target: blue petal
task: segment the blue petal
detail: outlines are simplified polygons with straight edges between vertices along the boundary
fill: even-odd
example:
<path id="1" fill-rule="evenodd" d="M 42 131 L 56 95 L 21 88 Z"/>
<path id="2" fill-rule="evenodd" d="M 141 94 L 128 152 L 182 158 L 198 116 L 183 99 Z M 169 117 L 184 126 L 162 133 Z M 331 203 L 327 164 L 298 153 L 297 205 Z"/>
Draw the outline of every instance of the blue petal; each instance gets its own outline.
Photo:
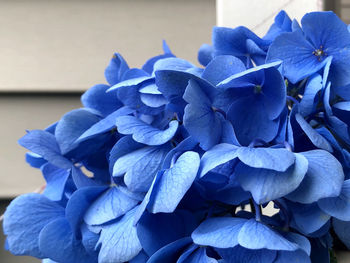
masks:
<path id="1" fill-rule="evenodd" d="M 210 148 L 219 142 L 221 138 L 222 124 L 222 117 L 221 113 L 214 111 L 211 106 L 210 96 L 202 86 L 198 85 L 198 83 L 192 80 L 190 80 L 183 98 L 190 104 L 186 105 L 184 116 L 184 125 L 187 130 L 194 139 L 198 140 L 198 141 L 203 149 L 206 150 Z"/>
<path id="2" fill-rule="evenodd" d="M 342 166 L 336 158 L 328 152 L 321 150 L 314 150 L 310 151 L 301 153 L 308 161 L 309 165 L 307 173 L 299 187 L 292 193 L 287 196 L 287 198 L 293 201 L 302 203 L 306 204 L 315 202 L 322 198 L 335 197 L 339 195 L 341 191 L 342 186 L 344 179 L 344 174 Z"/>
<path id="3" fill-rule="evenodd" d="M 196 223 L 193 214 L 184 211 L 180 211 L 180 212 L 169 214 L 162 213 L 156 214 L 145 213 L 142 217 L 137 226 L 137 231 L 140 242 L 143 248 L 148 255 L 151 256 L 158 250 L 164 246 L 181 238 L 188 236 L 192 231 Z"/>
<path id="4" fill-rule="evenodd" d="M 296 160 L 296 156 L 291 152 L 286 149 L 282 148 L 258 148 L 244 147 L 240 147 L 237 151 L 238 158 L 245 164 L 251 167 L 256 168 L 260 168 L 269 169 L 277 171 L 282 172 L 286 171 Z"/>
<path id="5" fill-rule="evenodd" d="M 269 263 L 273 262 L 276 257 L 276 251 L 269 250 L 265 249 L 253 250 L 247 249 L 238 245 L 237 247 L 226 249 L 217 249 L 218 254 L 225 260 L 222 262 L 227 263 Z"/>
<path id="6" fill-rule="evenodd" d="M 255 221 L 255 219 L 249 219 L 243 226 L 240 231 L 238 235 L 238 243 L 242 246 L 249 249 L 262 249 L 277 250 L 294 251 L 299 249 L 298 245 L 289 241 L 279 234 L 279 233 L 265 225 L 259 222 Z"/>
<path id="7" fill-rule="evenodd" d="M 214 50 L 213 46 L 207 44 L 203 44 L 200 48 L 198 52 L 198 59 L 199 63 L 205 66 L 213 59 L 214 55 Z"/>
<path id="8" fill-rule="evenodd" d="M 147 60 L 145 64 L 142 66 L 142 70 L 143 70 L 151 75 L 154 70 L 154 67 L 157 62 L 161 60 L 173 57 L 175 56 L 170 52 L 171 53 L 167 53 L 153 57 Z"/>
<path id="9" fill-rule="evenodd" d="M 297 122 L 310 140 L 313 144 L 315 146 L 320 149 L 321 149 L 325 150 L 329 152 L 333 152 L 333 150 L 329 142 L 321 135 L 315 130 L 311 127 L 311 126 L 301 115 L 297 113 L 295 116 L 295 118 Z"/>
<path id="10" fill-rule="evenodd" d="M 291 263 L 289 262 L 311 263 L 311 261 L 309 257 L 304 251 L 299 250 L 291 252 L 292 251 L 279 251 L 275 260 L 274 263 Z"/>
<path id="11" fill-rule="evenodd" d="M 223 143 L 213 147 L 209 150 L 204 153 L 201 159 L 200 169 L 199 174 L 201 178 L 211 170 L 218 166 L 223 164 L 236 158 L 237 156 L 237 151 L 238 147 L 234 145 Z"/>
<path id="12" fill-rule="evenodd" d="M 184 248 L 192 243 L 192 242 L 191 238 L 187 237 L 185 237 L 171 243 L 165 246 L 152 255 L 152 256 L 147 263 L 163 263 L 168 261 L 169 262 L 176 262 L 178 259 L 179 255 Z"/>
<path id="13" fill-rule="evenodd" d="M 134 209 L 125 214 L 119 221 L 108 225 L 103 226 L 101 231 L 100 238 L 98 242 L 97 246 L 101 245 L 101 247 L 98 258 L 98 262 L 104 263 L 109 262 L 122 263 L 130 260 L 136 256 L 142 249 L 142 247 L 137 236 L 137 232 L 136 228 L 133 224 L 134 215 L 136 210 Z"/>
<path id="14" fill-rule="evenodd" d="M 73 233 L 75 237 L 81 237 L 80 226 L 83 222 L 84 215 L 93 201 L 107 189 L 107 187 L 97 186 L 92 187 L 86 187 L 75 191 L 69 200 L 66 209 L 66 217 L 71 227 Z"/>
<path id="15" fill-rule="evenodd" d="M 336 233 L 340 240 L 345 244 L 348 249 L 350 249 L 350 222 L 348 221 L 342 221 L 337 219 L 333 219 L 333 226 Z"/>
<path id="16" fill-rule="evenodd" d="M 155 72 L 159 70 L 168 70 L 181 71 L 185 71 L 191 68 L 194 68 L 195 66 L 189 62 L 183 59 L 172 57 L 174 58 L 168 58 L 157 61 L 154 66 L 154 70 Z"/>
<path id="17" fill-rule="evenodd" d="M 121 107 L 123 104 L 118 100 L 116 92 L 112 93 L 106 93 L 106 92 L 109 87 L 108 85 L 101 84 L 97 84 L 86 91 L 81 97 L 81 101 L 84 106 L 85 107 L 94 109 L 101 113 L 104 117 L 105 116 L 111 113 Z"/>
<path id="18" fill-rule="evenodd" d="M 146 263 L 148 260 L 149 258 L 142 250 L 138 255 L 128 262 L 131 263 Z"/>
<path id="19" fill-rule="evenodd" d="M 157 190 L 152 193 L 154 197 L 152 201 L 149 205 L 149 210 L 153 213 L 163 212 L 168 213 L 172 213 L 175 209 L 186 193 L 191 186 L 196 177 L 199 168 L 200 160 L 198 153 L 189 151 L 184 153 L 179 157 L 174 166 L 164 172 L 161 176 L 159 181 Z"/>
<path id="20" fill-rule="evenodd" d="M 65 218 L 60 218 L 51 222 L 44 227 L 40 234 L 39 238 L 39 242 L 40 248 L 44 255 L 49 258 L 59 262 L 76 263 L 91 263 L 96 262 L 97 254 L 94 255 L 88 254 L 81 242 L 75 239 L 73 235 L 72 231 L 68 222 Z"/>
<path id="21" fill-rule="evenodd" d="M 211 84 L 216 85 L 225 79 L 235 74 L 243 71 L 246 69 L 244 65 L 241 60 L 233 56 L 225 55 L 227 56 L 218 56 L 214 58 L 213 59 L 206 67 L 202 75 L 202 78 L 205 79 L 211 83 Z"/>
<path id="22" fill-rule="evenodd" d="M 56 128 L 55 133 L 56 138 L 61 150 L 62 154 L 65 154 L 77 147 L 77 143 L 75 143 L 76 139 L 77 139 L 88 129 L 93 125 L 101 120 L 97 115 L 88 110 L 84 109 L 76 109 L 65 114 L 58 123 Z"/>
<path id="23" fill-rule="evenodd" d="M 306 158 L 299 154 L 295 154 L 295 164 L 293 165 L 284 172 L 279 172 L 274 170 L 257 168 L 252 168 L 241 163 L 237 166 L 235 171 L 238 180 L 244 190 L 251 192 L 256 203 L 263 204 L 282 197 L 294 191 L 301 183 L 308 169 L 308 162 Z"/>
<path id="24" fill-rule="evenodd" d="M 55 136 L 48 132 L 40 130 L 34 130 L 29 132 L 18 141 L 20 145 L 37 154 L 41 156 L 46 160 L 60 168 L 68 169 L 72 166 L 71 162 L 61 155 L 61 151 L 57 143 Z"/>
<path id="25" fill-rule="evenodd" d="M 322 79 L 321 75 L 317 74 L 314 74 L 309 78 L 304 91 L 303 96 L 298 106 L 299 111 L 302 116 L 307 116 L 311 114 L 315 109 L 316 107 L 315 102 L 317 93 L 322 89 Z"/>
<path id="26" fill-rule="evenodd" d="M 216 218 L 210 218 L 206 220 L 194 230 L 191 236 L 194 243 L 203 246 L 210 246 L 218 248 L 232 248 L 238 245 L 238 235 L 240 230 L 243 226 L 247 220 L 246 219 L 229 217 L 218 217 Z"/>
<path id="27" fill-rule="evenodd" d="M 133 112 L 133 110 L 127 107 L 123 107 L 119 109 L 110 114 L 103 119 L 93 125 L 82 134 L 76 141 L 76 143 L 79 143 L 95 136 L 111 130 L 112 128 L 116 126 L 115 122 L 116 118 L 120 116 L 127 115 Z"/>
<path id="28" fill-rule="evenodd" d="M 166 145 L 160 146 L 148 146 L 129 152 L 117 159 L 114 165 L 113 170 L 113 176 L 124 176 L 124 181 L 131 191 L 147 191 L 151 184 L 153 179 L 156 174 L 160 169 L 163 161 L 165 157 L 169 150 L 169 145 Z"/>
<path id="29" fill-rule="evenodd" d="M 200 247 L 202 248 L 197 249 L 193 252 L 188 255 L 185 256 L 187 257 L 180 257 L 177 263 L 215 263 L 219 262 L 215 259 L 208 256 L 206 252 L 206 248 L 204 247 Z M 184 255 L 183 253 L 182 256 Z"/>
<path id="30" fill-rule="evenodd" d="M 121 81 L 123 76 L 125 73 L 129 68 L 126 62 L 123 57 L 119 54 L 115 53 L 112 58 L 104 73 L 107 81 L 110 85 L 114 85 Z"/>
<path id="31" fill-rule="evenodd" d="M 43 194 L 50 199 L 54 201 L 59 201 L 62 199 L 64 192 L 67 180 L 68 180 L 70 174 L 69 170 L 59 168 L 50 164 L 51 163 L 48 163 L 41 167 L 41 170 L 46 182 L 46 186 L 44 191 Z"/>
<path id="32" fill-rule="evenodd" d="M 122 116 L 117 118 L 116 123 L 118 130 L 121 134 L 128 134 L 126 135 L 132 134 L 133 139 L 139 143 L 143 143 L 147 145 L 161 145 L 169 141 L 175 134 L 177 130 L 178 126 L 178 121 L 174 120 L 169 123 L 169 127 L 167 129 L 163 130 L 158 129 L 132 116 Z"/>
<path id="33" fill-rule="evenodd" d="M 341 193 L 338 197 L 334 197 L 322 199 L 321 198 L 318 202 L 318 206 L 326 213 L 340 220 L 345 221 L 350 221 L 350 180 L 346 180 L 343 184 Z"/>
<path id="34" fill-rule="evenodd" d="M 5 236 L 7 234 L 7 242 L 10 252 L 16 255 L 28 255 L 40 258 L 45 258 L 45 257 L 39 248 L 39 233 L 48 223 L 56 219 L 64 216 L 64 208 L 40 194 L 26 194 L 20 196 L 13 200 L 7 208 L 4 217 L 3 227 Z"/>
<path id="35" fill-rule="evenodd" d="M 25 155 L 25 159 L 28 164 L 32 167 L 36 168 L 40 168 L 43 164 L 47 163 L 47 161 L 39 155 L 35 153 L 31 152 L 27 152 Z"/>
<path id="36" fill-rule="evenodd" d="M 292 242 L 296 244 L 308 255 L 312 254 L 311 253 L 311 246 L 310 242 L 306 237 L 296 233 L 290 232 L 288 232 L 283 236 L 287 239 Z"/>
<path id="37" fill-rule="evenodd" d="M 145 73 L 145 76 L 140 76 L 122 81 L 114 85 L 107 90 L 107 93 L 121 88 L 122 87 L 129 87 L 136 86 L 143 83 L 150 81 L 151 81 L 155 78 L 151 76 L 147 76 Z"/>
<path id="38" fill-rule="evenodd" d="M 306 205 L 295 203 L 288 203 L 290 208 L 292 212 L 292 219 L 295 226 L 301 233 L 306 234 L 310 234 L 320 229 L 330 220 L 330 216 L 325 213 L 320 209 L 316 203 L 308 205 Z"/>
<path id="39" fill-rule="evenodd" d="M 131 198 L 122 192 L 120 191 L 118 187 L 112 187 L 106 191 L 95 200 L 92 203 L 87 210 L 84 216 L 84 221 L 89 225 L 98 225 L 106 223 L 119 217 L 123 215 L 127 212 L 133 208 L 138 204 L 138 200 Z"/>
<path id="40" fill-rule="evenodd" d="M 81 170 L 81 169 L 75 166 L 72 166 L 71 173 L 73 181 L 77 189 L 92 186 L 97 186 L 101 185 L 102 182 L 99 181 L 94 178 L 91 178 L 85 175 Z"/>
<path id="41" fill-rule="evenodd" d="M 143 103 L 147 106 L 156 108 L 164 105 L 168 103 L 167 99 L 165 99 L 163 95 L 145 94 L 140 94 L 140 98 Z"/>
<path id="42" fill-rule="evenodd" d="M 253 140 L 260 139 L 266 142 L 269 142 L 275 138 L 278 132 L 279 126 L 279 119 L 274 120 L 270 120 L 265 108 L 261 101 L 257 101 L 252 95 L 248 97 L 244 97 L 235 101 L 230 107 L 227 113 L 228 120 L 232 123 L 235 133 L 240 144 L 245 145 L 249 145 Z M 248 104 L 251 107 L 247 107 Z"/>
<path id="43" fill-rule="evenodd" d="M 287 13 L 283 10 L 282 9 L 276 16 L 273 23 L 266 34 L 263 38 L 264 40 L 268 40 L 272 41 L 278 36 L 282 33 L 287 32 L 291 32 L 292 30 L 292 22 Z"/>
<path id="44" fill-rule="evenodd" d="M 316 49 L 305 38 L 303 34 L 298 31 L 288 33 L 284 33 L 279 36 L 274 40 L 269 49 L 267 55 L 266 61 L 270 62 L 278 60 L 282 60 L 283 62 L 284 74 L 293 84 L 311 75 L 319 70 L 325 66 L 326 60 L 319 61 L 317 57 L 313 53 Z"/>

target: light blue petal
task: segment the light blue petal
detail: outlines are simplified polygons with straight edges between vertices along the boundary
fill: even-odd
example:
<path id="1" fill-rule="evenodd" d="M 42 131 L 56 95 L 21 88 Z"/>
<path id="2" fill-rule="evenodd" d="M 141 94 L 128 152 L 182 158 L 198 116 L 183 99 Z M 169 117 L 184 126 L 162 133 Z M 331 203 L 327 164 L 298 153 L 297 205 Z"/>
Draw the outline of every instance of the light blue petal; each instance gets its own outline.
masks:
<path id="1" fill-rule="evenodd" d="M 107 263 L 111 262 L 116 263 L 122 263 L 130 260 L 136 256 L 142 249 L 142 247 L 137 236 L 136 228 L 133 224 L 134 216 L 136 210 L 134 209 L 125 214 L 119 221 L 108 225 L 103 226 L 101 231 L 100 238 L 98 242 L 97 246 L 101 245 L 101 247 L 98 258 L 98 263 Z"/>
<path id="2" fill-rule="evenodd" d="M 247 219 L 228 217 L 218 217 L 216 218 L 210 218 L 206 220 L 194 230 L 191 236 L 194 243 L 203 246 L 210 246 L 218 248 L 232 248 L 238 245 L 238 235 L 240 230 L 243 226 Z"/>
<path id="3" fill-rule="evenodd" d="M 213 59 L 206 67 L 202 75 L 202 79 L 203 78 L 210 82 L 211 84 L 216 85 L 227 78 L 235 74 L 243 71 L 246 69 L 244 65 L 241 60 L 233 56 L 225 55 L 227 56 L 218 56 L 214 58 Z"/>
<path id="4" fill-rule="evenodd" d="M 168 70 L 181 71 L 185 71 L 191 68 L 196 67 L 194 65 L 189 62 L 185 60 L 180 58 L 173 57 L 171 58 L 167 58 L 160 60 L 157 61 L 154 65 L 154 72 L 158 71 L 159 70 Z"/>
<path id="5" fill-rule="evenodd" d="M 202 247 L 197 249 L 189 255 L 181 260 L 183 258 L 179 258 L 178 262 L 176 263 L 215 263 L 219 262 L 215 259 L 208 256 L 206 252 L 206 248 L 204 247 Z"/>
<path id="6" fill-rule="evenodd" d="M 43 194 L 51 200 L 55 201 L 59 201 L 62 199 L 64 192 L 67 180 L 68 180 L 70 174 L 69 170 L 59 168 L 49 163 L 47 163 L 41 167 L 41 170 L 45 179 L 46 183 L 46 185 Z"/>
<path id="7" fill-rule="evenodd" d="M 285 171 L 294 163 L 296 159 L 295 155 L 291 152 L 284 148 L 258 148 L 244 147 L 240 147 L 237 151 L 238 158 L 245 164 L 251 167 L 256 168 L 260 168 L 269 169 L 281 172 Z"/>
<path id="8" fill-rule="evenodd" d="M 73 235 L 72 231 L 68 222 L 65 218 L 61 218 L 53 221 L 44 227 L 40 234 L 39 239 L 40 248 L 45 256 L 59 262 L 72 263 L 92 263 L 96 262 L 97 257 L 97 253 L 94 255 L 89 254 L 85 249 L 80 240 L 76 240 Z"/>
<path id="9" fill-rule="evenodd" d="M 143 103 L 147 106 L 156 108 L 164 105 L 168 103 L 168 100 L 164 98 L 164 96 L 163 95 L 145 94 L 140 94 L 140 98 Z"/>
<path id="10" fill-rule="evenodd" d="M 274 230 L 262 223 L 255 221 L 255 219 L 251 219 L 245 223 L 241 229 L 238 235 L 238 243 L 242 246 L 249 249 L 262 249 L 277 250 L 294 251 L 299 249 L 298 245 L 289 241 L 282 236 Z"/>
<path id="11" fill-rule="evenodd" d="M 290 241 L 298 245 L 299 245 L 300 249 L 302 249 L 306 254 L 310 256 L 311 252 L 311 246 L 310 242 L 306 237 L 296 233 L 291 232 L 287 232 L 284 237 Z"/>
<path id="12" fill-rule="evenodd" d="M 135 111 L 127 107 L 123 107 L 119 109 L 110 114 L 103 119 L 93 125 L 82 134 L 76 141 L 76 143 L 79 143 L 102 133 L 109 131 L 114 127 L 116 126 L 115 122 L 117 117 L 125 115 L 127 115 Z"/>
<path id="13" fill-rule="evenodd" d="M 199 174 L 201 178 L 211 170 L 218 166 L 234 159 L 237 157 L 237 151 L 238 147 L 234 145 L 224 143 L 216 145 L 209 150 L 204 153 L 201 159 L 200 169 Z"/>
<path id="14" fill-rule="evenodd" d="M 172 213 L 175 209 L 191 186 L 196 177 L 199 168 L 200 160 L 198 153 L 189 151 L 182 154 L 177 160 L 174 166 L 164 172 L 160 177 L 158 185 L 158 189 L 152 193 L 153 199 L 149 204 L 149 210 L 153 213 L 165 212 L 166 213 Z"/>
<path id="15" fill-rule="evenodd" d="M 302 203 L 306 204 L 315 202 L 323 198 L 331 197 L 335 197 L 339 195 L 341 191 L 342 186 L 344 179 L 344 174 L 342 166 L 339 162 L 333 155 L 326 151 L 322 150 L 314 150 L 310 151 L 301 153 L 308 161 L 309 165 L 307 173 L 299 187 L 292 193 L 287 196 L 287 198 L 293 201 Z"/>
<path id="16" fill-rule="evenodd" d="M 97 84 L 86 91 L 81 97 L 81 101 L 84 107 L 89 108 L 96 110 L 104 116 L 105 116 L 113 112 L 122 106 L 124 105 L 118 100 L 116 92 L 110 93 L 106 93 L 106 92 L 109 87 L 108 85 L 102 84 Z"/>
<path id="17" fill-rule="evenodd" d="M 121 134 L 132 135 L 133 139 L 139 143 L 143 143 L 147 145 L 161 145 L 169 141 L 175 134 L 177 130 L 178 126 L 178 121 L 174 120 L 169 123 L 169 127 L 167 129 L 163 130 L 158 129 L 132 116 L 122 116 L 117 118 L 116 123 L 118 130 Z"/>
<path id="18" fill-rule="evenodd" d="M 148 84 L 147 82 L 147 85 L 145 85 L 139 89 L 139 92 L 143 94 L 151 94 L 158 95 L 162 94 L 158 89 L 157 85 L 154 83 L 150 83 Z"/>
<path id="19" fill-rule="evenodd" d="M 55 136 L 48 132 L 40 130 L 33 130 L 30 131 L 20 139 L 19 139 L 18 143 L 22 146 L 35 153 L 39 155 L 54 165 L 61 168 L 65 169 L 69 169 L 72 165 L 69 160 L 62 156 L 61 151 L 57 143 Z"/>
<path id="20" fill-rule="evenodd" d="M 318 205 L 323 211 L 332 216 L 335 217 L 340 220 L 345 221 L 350 221 L 350 180 L 346 180 L 343 184 L 341 194 L 337 197 L 333 197 L 329 198 L 321 199 L 318 201 Z"/>
<path id="21" fill-rule="evenodd" d="M 155 175 L 160 169 L 164 159 L 170 148 L 168 144 L 160 146 L 148 146 L 135 150 L 124 155 L 117 159 L 114 165 L 113 170 L 113 176 L 124 176 L 124 181 L 130 190 L 135 191 L 147 191 L 151 184 Z"/>
<path id="22" fill-rule="evenodd" d="M 62 154 L 66 154 L 77 146 L 76 140 L 88 129 L 93 125 L 101 120 L 97 115 L 86 109 L 76 109 L 65 114 L 58 123 L 56 128 L 55 133 L 56 138 L 61 150 Z"/>
<path id="23" fill-rule="evenodd" d="M 250 191 L 256 203 L 263 204 L 282 197 L 294 191 L 301 183 L 308 169 L 308 162 L 306 158 L 300 154 L 295 154 L 295 163 L 284 172 L 279 172 L 274 170 L 259 168 L 253 168 L 241 163 L 237 166 L 235 171 L 238 180 L 245 191 Z"/>
<path id="24" fill-rule="evenodd" d="M 107 92 L 110 92 L 114 90 L 118 89 L 122 87 L 129 87 L 138 85 L 144 83 L 144 82 L 152 80 L 155 77 L 149 76 L 141 76 L 139 77 L 133 78 L 122 81 L 114 85 L 107 90 Z"/>
<path id="25" fill-rule="evenodd" d="M 28 255 L 40 258 L 45 258 L 45 257 L 39 248 L 39 233 L 48 223 L 56 219 L 64 216 L 64 208 L 40 194 L 26 194 L 18 197 L 12 201 L 5 211 L 3 224 L 4 234 L 7 235 L 7 241 L 8 247 L 11 253 L 17 255 Z"/>
<path id="26" fill-rule="evenodd" d="M 112 187 L 106 191 L 95 200 L 90 206 L 87 210 L 84 216 L 84 221 L 89 225 L 98 225 L 106 223 L 112 220 L 116 219 L 132 209 L 138 204 L 138 200 L 133 199 L 121 192 L 118 187 Z"/>

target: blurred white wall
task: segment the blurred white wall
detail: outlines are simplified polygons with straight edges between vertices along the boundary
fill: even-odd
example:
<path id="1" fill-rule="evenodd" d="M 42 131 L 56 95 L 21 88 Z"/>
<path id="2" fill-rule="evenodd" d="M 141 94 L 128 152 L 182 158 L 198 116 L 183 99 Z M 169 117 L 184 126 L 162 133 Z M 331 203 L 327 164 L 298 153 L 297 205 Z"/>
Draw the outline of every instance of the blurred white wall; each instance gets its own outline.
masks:
<path id="1" fill-rule="evenodd" d="M 229 27 L 246 26 L 260 36 L 263 36 L 267 31 L 270 25 L 273 23 L 275 15 L 281 10 L 285 10 L 291 18 L 295 18 L 300 21 L 301 17 L 307 12 L 315 11 L 319 11 L 323 9 L 323 0 L 217 0 L 217 25 Z"/>

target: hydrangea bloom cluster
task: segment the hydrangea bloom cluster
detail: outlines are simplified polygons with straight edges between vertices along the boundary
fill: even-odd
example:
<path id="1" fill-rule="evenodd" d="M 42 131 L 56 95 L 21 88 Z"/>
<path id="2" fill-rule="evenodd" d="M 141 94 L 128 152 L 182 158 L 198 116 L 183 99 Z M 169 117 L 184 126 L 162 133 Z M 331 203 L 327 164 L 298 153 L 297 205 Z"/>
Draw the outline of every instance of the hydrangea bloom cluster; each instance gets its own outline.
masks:
<path id="1" fill-rule="evenodd" d="M 333 12 L 316 12 L 306 14 L 299 23 L 281 11 L 268 32 L 262 39 L 245 27 L 230 28 L 214 27 L 211 45 L 204 44 L 199 50 L 198 57 L 201 67 L 176 57 L 164 41 L 164 54 L 151 58 L 140 68 L 130 68 L 120 54 L 114 55 L 105 71 L 107 84 L 95 85 L 83 94 L 81 100 L 84 107 L 66 113 L 60 120 L 44 130 L 32 130 L 19 140 L 20 144 L 29 150 L 25 159 L 32 166 L 40 169 L 46 181 L 46 187 L 42 194 L 36 193 L 22 195 L 15 199 L 6 210 L 3 227 L 7 238 L 6 246 L 14 254 L 41 258 L 46 263 L 119 263 L 124 262 L 233 263 L 329 263 L 333 239 L 339 239 L 350 249 L 350 35 L 346 25 Z M 268 215 L 262 209 L 269 203 L 279 210 L 275 215 Z"/>

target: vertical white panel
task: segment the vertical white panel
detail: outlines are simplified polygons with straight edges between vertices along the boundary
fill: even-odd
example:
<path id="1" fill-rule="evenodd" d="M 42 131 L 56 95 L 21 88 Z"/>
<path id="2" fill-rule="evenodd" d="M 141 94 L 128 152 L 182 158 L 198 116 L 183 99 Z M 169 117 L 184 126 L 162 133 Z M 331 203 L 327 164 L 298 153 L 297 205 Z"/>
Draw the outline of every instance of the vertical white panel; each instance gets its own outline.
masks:
<path id="1" fill-rule="evenodd" d="M 242 25 L 248 27 L 256 33 L 261 36 L 265 34 L 272 23 L 276 14 L 281 10 L 285 10 L 291 18 L 295 18 L 300 20 L 303 15 L 308 12 L 322 10 L 323 6 L 323 0 L 243 0 L 217 0 L 217 26 L 236 27 Z"/>

